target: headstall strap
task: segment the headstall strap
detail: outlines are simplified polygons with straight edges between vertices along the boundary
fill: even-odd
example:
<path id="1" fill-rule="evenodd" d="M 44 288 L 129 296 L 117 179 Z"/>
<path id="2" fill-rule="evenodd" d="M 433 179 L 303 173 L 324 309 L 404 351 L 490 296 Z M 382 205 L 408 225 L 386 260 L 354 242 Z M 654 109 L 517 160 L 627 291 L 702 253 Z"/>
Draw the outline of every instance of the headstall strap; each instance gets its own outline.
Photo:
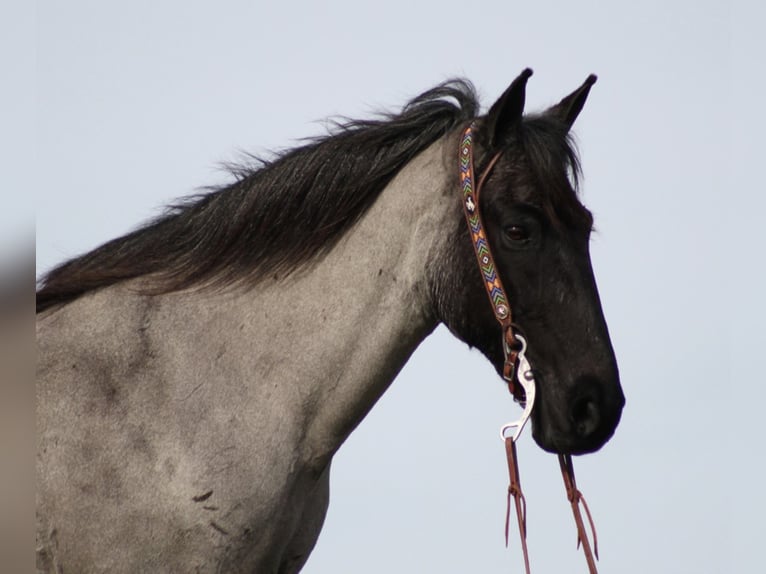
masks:
<path id="1" fill-rule="evenodd" d="M 499 158 L 500 154 L 493 156 L 479 179 L 478 184 L 474 187 L 473 144 L 473 134 L 474 124 L 470 124 L 463 133 L 460 149 L 460 179 L 463 195 L 463 207 L 477 261 L 483 277 L 483 283 L 493 309 L 494 314 L 502 329 L 504 357 L 503 376 L 507 383 L 510 391 L 516 400 L 523 403 L 525 398 L 522 386 L 516 384 L 515 368 L 518 355 L 517 343 L 512 324 L 511 308 L 491 252 L 479 208 L 479 202 L 481 189 L 489 174 Z"/>
<path id="2" fill-rule="evenodd" d="M 525 413 L 519 421 L 507 425 L 500 431 L 505 443 L 509 474 L 509 480 L 505 529 L 506 546 L 508 545 L 510 520 L 511 501 L 513 497 L 515 507 L 526 574 L 530 574 L 530 570 L 526 537 L 526 502 L 521 488 L 515 443 L 528 417 L 534 402 L 534 384 L 530 386 L 531 396 L 526 395 L 524 383 L 518 379 L 517 361 L 527 363 L 524 357 L 525 345 L 521 349 L 521 358 L 519 351 L 517 338 L 514 334 L 510 304 L 495 265 L 479 209 L 480 190 L 500 156 L 496 154 L 491 158 L 474 188 L 473 143 L 473 123 L 463 133 L 460 149 L 460 178 L 463 195 L 463 207 L 478 265 L 482 273 L 483 283 L 493 309 L 494 314 L 502 329 L 502 343 L 504 355 L 503 376 L 513 397 L 525 406 Z M 506 429 L 515 431 L 513 436 L 506 436 Z"/>
<path id="3" fill-rule="evenodd" d="M 492 169 L 500 157 L 500 153 L 495 154 L 489 161 L 474 188 L 473 141 L 474 123 L 463 131 L 460 148 L 460 179 L 463 195 L 462 199 L 464 212 L 478 264 L 482 274 L 484 286 L 493 309 L 494 314 L 502 329 L 502 342 L 504 354 L 503 376 L 513 397 L 524 406 L 524 413 L 519 420 L 505 425 L 500 433 L 505 443 L 509 474 L 509 481 L 505 531 L 506 547 L 509 537 L 511 499 L 513 498 L 517 517 L 526 574 L 530 574 L 530 570 L 526 539 L 526 502 L 521 489 L 517 459 L 516 442 L 534 406 L 535 391 L 534 374 L 526 357 L 526 338 L 514 333 L 510 305 L 495 264 L 484 227 L 479 207 L 480 192 Z M 595 528 L 588 506 L 581 492 L 577 489 L 571 455 L 559 454 L 559 460 L 568 498 L 572 507 L 578 533 L 578 546 L 582 544 L 590 574 L 597 574 L 594 556 L 598 560 L 598 548 Z M 580 505 L 584 507 L 593 535 L 593 553 L 591 548 L 580 509 Z M 508 431 L 514 431 L 512 436 L 508 436 Z"/>

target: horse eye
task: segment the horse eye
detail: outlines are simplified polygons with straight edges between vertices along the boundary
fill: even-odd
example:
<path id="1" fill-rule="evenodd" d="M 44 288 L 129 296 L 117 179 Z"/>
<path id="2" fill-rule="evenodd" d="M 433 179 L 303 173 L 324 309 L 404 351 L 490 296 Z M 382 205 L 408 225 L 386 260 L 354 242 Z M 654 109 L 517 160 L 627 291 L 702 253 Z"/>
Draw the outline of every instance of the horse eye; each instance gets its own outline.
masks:
<path id="1" fill-rule="evenodd" d="M 505 233 L 508 238 L 513 241 L 518 242 L 522 242 L 526 241 L 530 239 L 530 234 L 528 230 L 525 226 L 521 225 L 512 225 L 505 228 Z"/>

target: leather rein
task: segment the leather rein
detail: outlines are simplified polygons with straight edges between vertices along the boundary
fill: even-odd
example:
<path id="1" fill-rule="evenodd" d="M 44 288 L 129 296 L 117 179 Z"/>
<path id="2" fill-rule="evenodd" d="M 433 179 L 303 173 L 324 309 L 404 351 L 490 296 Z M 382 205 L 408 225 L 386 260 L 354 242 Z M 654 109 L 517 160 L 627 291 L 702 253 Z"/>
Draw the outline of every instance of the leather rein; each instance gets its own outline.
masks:
<path id="1" fill-rule="evenodd" d="M 477 262 L 483 279 L 483 283 L 495 316 L 501 327 L 504 358 L 502 373 L 511 394 L 524 409 L 520 418 L 503 426 L 500 433 L 505 445 L 509 474 L 508 499 L 505 527 L 505 539 L 508 546 L 511 498 L 514 502 L 526 574 L 530 574 L 530 570 L 526 538 L 526 503 L 520 484 L 516 443 L 534 407 L 535 393 L 534 373 L 526 357 L 527 341 L 514 328 L 510 304 L 493 258 L 479 208 L 480 193 L 484 184 L 501 155 L 501 151 L 492 156 L 474 185 L 473 137 L 475 124 L 471 123 L 462 134 L 459 154 L 460 180 L 463 208 Z M 598 557 L 598 548 L 595 528 L 589 509 L 581 492 L 577 489 L 571 454 L 558 454 L 559 462 L 567 494 L 577 527 L 578 547 L 582 544 L 590 574 L 597 574 L 595 561 Z M 584 509 L 593 535 L 593 547 L 591 548 L 580 509 L 581 504 Z"/>

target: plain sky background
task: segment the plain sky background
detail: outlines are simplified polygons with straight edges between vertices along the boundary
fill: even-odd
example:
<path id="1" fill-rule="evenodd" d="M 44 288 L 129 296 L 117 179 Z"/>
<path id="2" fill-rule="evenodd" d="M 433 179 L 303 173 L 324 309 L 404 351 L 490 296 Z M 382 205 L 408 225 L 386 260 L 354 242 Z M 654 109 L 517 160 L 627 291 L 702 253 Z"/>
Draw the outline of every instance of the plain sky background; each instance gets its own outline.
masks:
<path id="1" fill-rule="evenodd" d="M 592 258 L 627 397 L 623 421 L 612 441 L 599 453 L 575 459 L 578 482 L 589 501 L 599 533 L 602 572 L 647 573 L 762 572 L 765 499 L 763 490 L 764 320 L 764 118 L 764 9 L 760 3 L 679 1 L 622 2 L 342 1 L 321 2 L 40 0 L 35 18 L 27 7 L 6 22 L 10 36 L 37 45 L 13 58 L 11 67 L 36 90 L 9 101 L 10 144 L 4 144 L 6 201 L 18 208 L 30 187 L 35 187 L 37 273 L 123 233 L 157 213 L 163 204 L 227 177 L 215 165 L 237 157 L 237 149 L 256 152 L 294 146 L 298 138 L 322 132 L 320 120 L 335 114 L 367 118 L 374 109 L 397 109 L 409 98 L 451 76 L 472 79 L 488 107 L 524 66 L 536 70 L 528 85 L 527 110 L 538 110 L 562 98 L 593 72 L 600 76 L 575 127 L 584 165 L 584 201 L 597 216 Z M 441 328 L 421 346 L 385 396 L 340 451 L 334 462 L 330 510 L 317 546 L 304 571 L 309 574 L 345 572 L 521 572 L 522 565 L 514 533 L 509 551 L 502 545 L 507 473 L 498 428 L 520 412 L 487 362 Z M 521 479 L 527 493 L 529 542 L 533 572 L 585 572 L 555 456 L 543 453 L 526 433 L 520 444 Z M 3 240 L 23 233 L 3 216 Z M 34 161 L 18 151 L 37 146 Z"/>

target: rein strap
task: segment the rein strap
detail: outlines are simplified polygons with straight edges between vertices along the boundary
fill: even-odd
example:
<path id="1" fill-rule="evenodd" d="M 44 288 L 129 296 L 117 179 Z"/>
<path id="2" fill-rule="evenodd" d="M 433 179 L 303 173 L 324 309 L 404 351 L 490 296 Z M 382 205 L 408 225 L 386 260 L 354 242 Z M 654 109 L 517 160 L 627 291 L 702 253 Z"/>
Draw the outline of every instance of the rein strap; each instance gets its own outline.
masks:
<path id="1" fill-rule="evenodd" d="M 521 488 L 517 461 L 516 444 L 514 440 L 510 437 L 505 437 L 505 443 L 509 474 L 509 480 L 505 527 L 505 541 L 508 548 L 511 505 L 511 498 L 513 498 L 515 507 L 526 574 L 530 574 L 529 558 L 526 540 L 526 501 Z"/>
<path id="2" fill-rule="evenodd" d="M 597 570 L 594 558 L 598 560 L 598 541 L 594 522 L 591 515 L 588 505 L 584 497 L 577 487 L 576 483 L 571 455 L 565 455 L 559 454 L 559 462 L 567 493 L 567 497 L 571 505 L 577 528 L 578 536 L 577 544 L 578 548 L 582 545 L 585 556 L 589 569 L 590 574 L 597 574 Z M 593 535 L 593 552 L 591 548 L 580 510 L 580 503 L 584 509 Z"/>

